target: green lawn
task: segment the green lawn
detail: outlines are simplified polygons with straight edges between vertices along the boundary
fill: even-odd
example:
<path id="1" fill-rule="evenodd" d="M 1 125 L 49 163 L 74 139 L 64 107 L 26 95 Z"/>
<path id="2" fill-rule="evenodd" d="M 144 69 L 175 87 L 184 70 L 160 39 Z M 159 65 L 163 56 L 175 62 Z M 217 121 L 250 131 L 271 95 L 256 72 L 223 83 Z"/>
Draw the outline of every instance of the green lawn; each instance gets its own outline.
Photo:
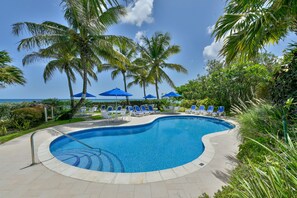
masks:
<path id="1" fill-rule="evenodd" d="M 30 129 L 17 132 L 9 134 L 4 136 L 0 136 L 0 144 L 1 144 L 8 141 L 21 136 L 32 132 L 37 130 L 46 128 L 54 126 L 66 124 L 78 122 L 85 121 L 85 119 L 83 118 L 74 118 L 70 120 L 56 121 L 50 121 L 46 123 L 44 123 L 36 127 Z"/>

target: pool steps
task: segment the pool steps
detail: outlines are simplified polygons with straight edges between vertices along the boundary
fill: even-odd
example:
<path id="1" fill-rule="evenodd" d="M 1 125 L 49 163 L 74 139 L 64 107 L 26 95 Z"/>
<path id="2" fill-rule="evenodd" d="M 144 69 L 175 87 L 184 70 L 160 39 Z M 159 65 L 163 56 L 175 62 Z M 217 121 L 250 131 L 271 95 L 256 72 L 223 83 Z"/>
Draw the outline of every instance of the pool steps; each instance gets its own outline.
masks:
<path id="1" fill-rule="evenodd" d="M 125 169 L 123 164 L 119 158 L 114 154 L 106 150 L 86 149 L 81 148 L 80 150 L 76 149 L 71 149 L 59 151 L 56 155 L 57 158 L 61 161 L 70 165 L 86 169 L 93 170 L 111 172 L 125 172 Z"/>

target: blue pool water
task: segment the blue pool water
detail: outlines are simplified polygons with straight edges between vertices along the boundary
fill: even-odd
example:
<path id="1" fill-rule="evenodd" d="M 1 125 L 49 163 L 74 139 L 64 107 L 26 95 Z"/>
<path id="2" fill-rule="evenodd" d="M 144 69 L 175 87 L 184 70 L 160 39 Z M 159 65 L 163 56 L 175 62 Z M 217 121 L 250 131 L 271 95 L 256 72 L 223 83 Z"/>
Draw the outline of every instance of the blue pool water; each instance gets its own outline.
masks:
<path id="1" fill-rule="evenodd" d="M 185 164 L 195 159 L 203 153 L 204 147 L 202 141 L 202 137 L 207 134 L 227 130 L 234 127 L 230 124 L 221 120 L 192 116 L 170 116 L 160 118 L 149 124 L 137 126 L 123 127 L 101 128 L 81 131 L 69 134 L 73 137 L 95 148 L 91 149 L 64 136 L 58 138 L 51 143 L 50 150 L 54 156 L 65 163 L 75 166 L 87 169 L 110 172 L 146 172 L 171 168 Z"/>

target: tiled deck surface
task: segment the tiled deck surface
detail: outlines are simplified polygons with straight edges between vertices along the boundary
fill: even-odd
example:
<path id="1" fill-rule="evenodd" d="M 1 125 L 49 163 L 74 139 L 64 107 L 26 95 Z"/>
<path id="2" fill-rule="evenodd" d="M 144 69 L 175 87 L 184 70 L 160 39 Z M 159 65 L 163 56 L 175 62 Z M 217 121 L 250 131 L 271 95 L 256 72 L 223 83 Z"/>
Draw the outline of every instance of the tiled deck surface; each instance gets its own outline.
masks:
<path id="1" fill-rule="evenodd" d="M 0 145 L 0 197 L 86 197 L 115 198 L 141 198 L 150 197 L 154 198 L 171 197 L 184 198 L 197 197 L 205 192 L 211 195 L 224 185 L 226 185 L 230 171 L 236 166 L 236 161 L 234 157 L 238 151 L 238 146 L 239 142 L 238 138 L 237 129 L 230 132 L 211 137 L 210 141 L 214 148 L 215 152 L 213 159 L 205 166 L 197 171 L 178 178 L 162 181 L 143 184 L 108 184 L 85 181 L 64 176 L 50 170 L 41 164 L 29 166 L 31 162 L 30 147 L 30 134 L 18 138 L 4 144 Z M 69 131 L 102 126 L 108 124 L 104 121 L 88 121 L 55 127 L 55 128 L 61 131 Z M 131 125 L 149 122 L 156 118 L 156 116 L 144 116 L 146 117 L 134 118 L 128 123 L 123 123 L 120 125 Z M 49 133 L 43 131 L 36 134 L 35 140 L 36 142 L 36 152 L 39 145 L 47 139 L 53 136 Z"/>

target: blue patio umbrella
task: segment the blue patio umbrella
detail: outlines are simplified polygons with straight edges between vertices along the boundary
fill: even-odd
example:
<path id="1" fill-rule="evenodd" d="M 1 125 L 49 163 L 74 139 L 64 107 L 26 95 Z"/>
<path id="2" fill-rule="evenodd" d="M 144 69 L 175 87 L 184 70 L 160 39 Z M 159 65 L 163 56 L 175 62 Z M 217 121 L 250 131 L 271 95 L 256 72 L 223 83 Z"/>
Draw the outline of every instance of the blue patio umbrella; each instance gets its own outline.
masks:
<path id="1" fill-rule="evenodd" d="M 102 93 L 98 95 L 105 96 L 116 96 L 116 101 L 117 99 L 117 97 L 120 96 L 131 96 L 133 95 L 129 93 L 122 90 L 118 88 L 117 88 L 110 90 Z M 117 105 L 117 100 L 116 102 L 116 107 Z"/>
<path id="2" fill-rule="evenodd" d="M 82 97 L 83 93 L 82 95 L 82 92 L 74 95 L 72 96 L 74 97 Z M 86 97 L 97 97 L 89 93 L 86 93 Z"/>
<path id="3" fill-rule="evenodd" d="M 150 94 L 147 95 L 143 98 L 147 99 L 151 99 L 156 98 L 156 97 Z"/>
<path id="4" fill-rule="evenodd" d="M 183 96 L 179 94 L 174 92 L 170 92 L 162 96 L 162 98 L 166 97 L 170 97 L 168 98 L 173 97 L 178 97 Z"/>

